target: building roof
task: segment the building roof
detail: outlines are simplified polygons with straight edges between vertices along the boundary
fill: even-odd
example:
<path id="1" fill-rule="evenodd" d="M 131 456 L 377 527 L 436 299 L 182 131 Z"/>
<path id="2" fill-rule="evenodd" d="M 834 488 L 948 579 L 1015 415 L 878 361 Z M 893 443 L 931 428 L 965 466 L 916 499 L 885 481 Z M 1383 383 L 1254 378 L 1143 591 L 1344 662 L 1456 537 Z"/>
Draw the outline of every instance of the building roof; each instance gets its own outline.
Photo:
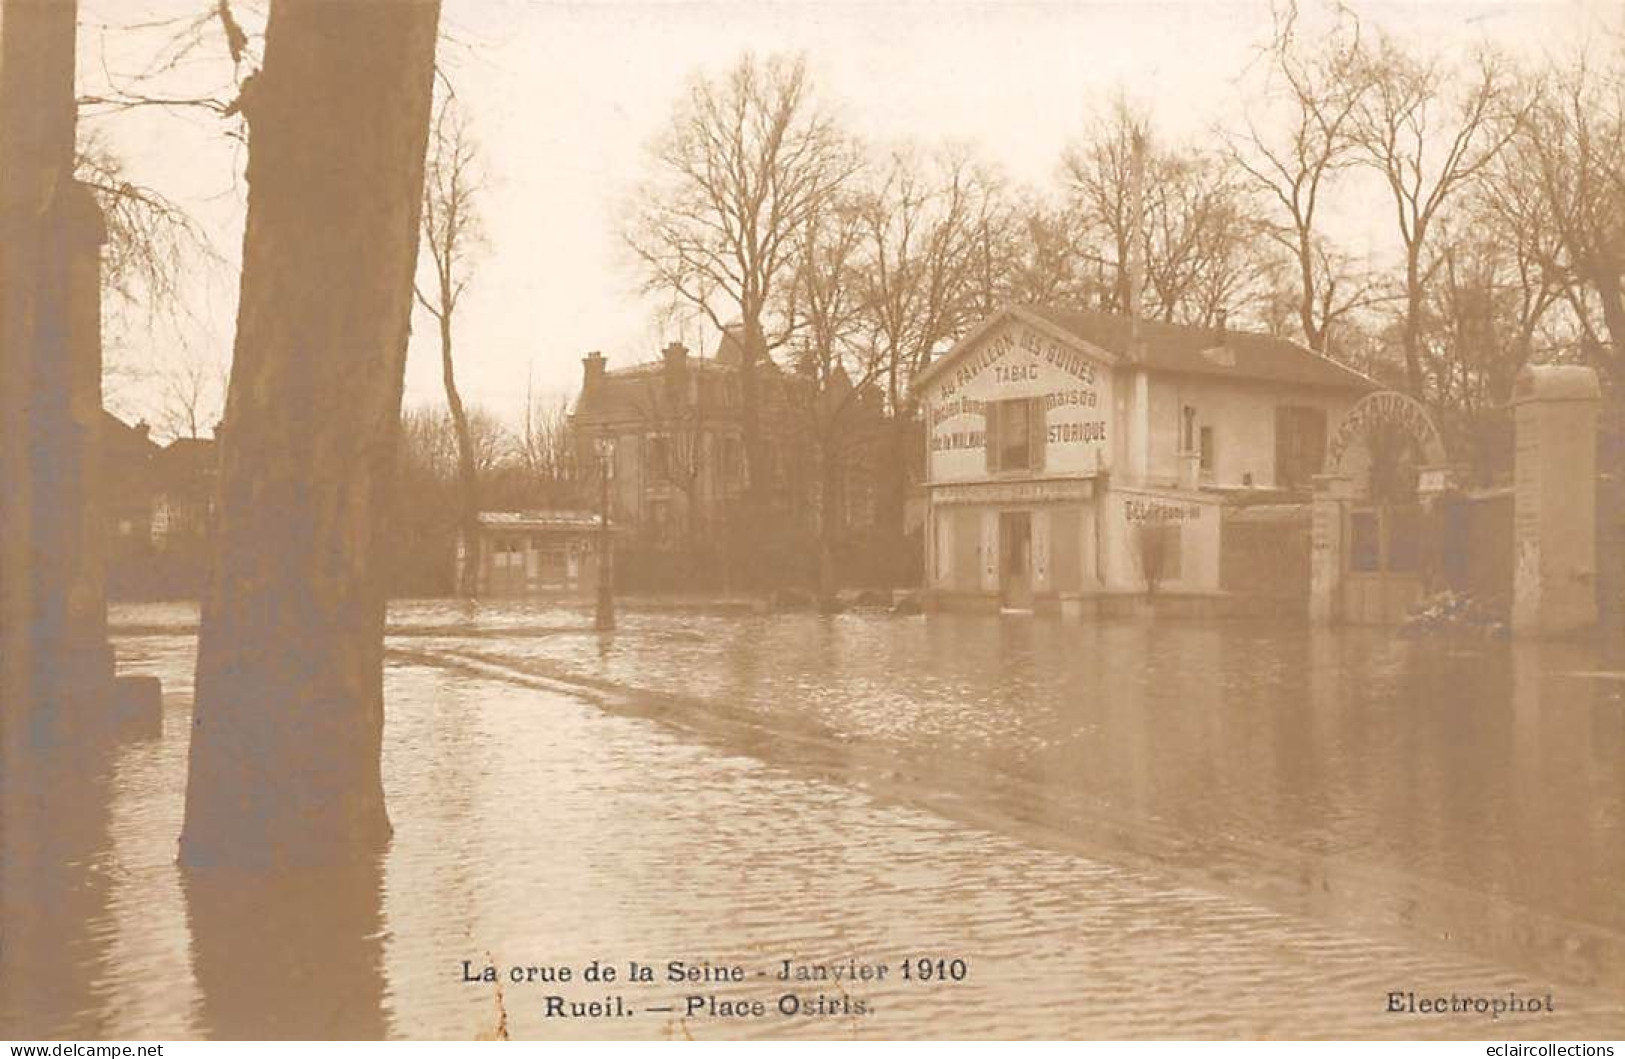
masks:
<path id="1" fill-rule="evenodd" d="M 1375 380 L 1295 342 L 1255 332 L 1188 326 L 1141 319 L 1136 324 L 1128 315 L 1046 306 L 1012 306 L 994 314 L 971 334 L 917 376 L 914 385 L 922 385 L 944 365 L 970 348 L 990 327 L 1007 318 L 1021 319 L 1106 356 L 1122 365 L 1143 365 L 1150 370 L 1360 391 L 1379 388 Z"/>
<path id="2" fill-rule="evenodd" d="M 728 380 L 739 377 L 742 359 L 737 334 L 740 325 L 729 325 L 710 358 L 694 356 L 685 347 L 674 361 L 669 355 L 679 344 L 672 345 L 660 358 L 612 370 L 606 369 L 594 380 L 589 371 L 571 414 L 585 417 L 632 418 L 655 422 L 689 407 L 695 399 L 708 417 L 725 419 L 738 413 L 736 398 L 728 392 Z M 790 384 L 790 378 L 770 356 L 756 364 L 756 376 L 762 399 L 769 403 L 782 398 L 782 388 Z M 683 387 L 694 385 L 694 391 L 673 391 L 672 386 L 679 377 Z M 674 363 L 681 365 L 680 375 L 674 372 Z"/>
<path id="3" fill-rule="evenodd" d="M 217 469 L 218 453 L 216 440 L 206 438 L 176 438 L 155 455 L 153 461 L 154 483 L 160 490 L 171 493 L 205 495 L 212 489 Z"/>
<path id="4" fill-rule="evenodd" d="M 571 414 L 579 416 L 641 419 L 654 422 L 687 407 L 687 393 L 673 393 L 666 364 L 658 361 L 607 371 L 597 381 L 585 381 Z M 709 361 L 690 359 L 686 366 L 687 378 L 700 380 L 699 385 L 707 393 L 701 398 L 705 408 L 713 414 L 724 406 L 718 394 L 722 378 L 732 376 L 735 370 Z"/>
<path id="5" fill-rule="evenodd" d="M 563 531 L 595 529 L 600 525 L 599 515 L 587 512 L 564 510 L 530 510 L 526 511 L 481 511 L 476 517 L 482 526 L 494 529 L 507 529 L 519 531 Z"/>
<path id="6" fill-rule="evenodd" d="M 115 458 L 140 459 L 149 458 L 161 449 L 151 438 L 145 422 L 132 427 L 104 408 L 102 414 L 101 443 L 105 454 Z"/>

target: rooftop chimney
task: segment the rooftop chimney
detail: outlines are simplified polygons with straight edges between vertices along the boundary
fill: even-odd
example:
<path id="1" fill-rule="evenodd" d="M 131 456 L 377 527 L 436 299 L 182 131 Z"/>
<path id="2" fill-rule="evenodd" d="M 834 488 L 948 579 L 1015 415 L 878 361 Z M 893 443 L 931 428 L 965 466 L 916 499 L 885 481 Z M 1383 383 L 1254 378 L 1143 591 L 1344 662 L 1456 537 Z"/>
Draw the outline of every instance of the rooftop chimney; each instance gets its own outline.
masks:
<path id="1" fill-rule="evenodd" d="M 605 376 L 606 359 L 600 351 L 592 351 L 583 358 L 583 391 L 594 388 Z"/>
<path id="2" fill-rule="evenodd" d="M 674 405 L 681 405 L 691 400 L 689 383 L 688 362 L 688 351 L 685 345 L 677 341 L 673 341 L 666 346 L 662 353 L 664 364 L 664 374 L 668 400 Z"/>

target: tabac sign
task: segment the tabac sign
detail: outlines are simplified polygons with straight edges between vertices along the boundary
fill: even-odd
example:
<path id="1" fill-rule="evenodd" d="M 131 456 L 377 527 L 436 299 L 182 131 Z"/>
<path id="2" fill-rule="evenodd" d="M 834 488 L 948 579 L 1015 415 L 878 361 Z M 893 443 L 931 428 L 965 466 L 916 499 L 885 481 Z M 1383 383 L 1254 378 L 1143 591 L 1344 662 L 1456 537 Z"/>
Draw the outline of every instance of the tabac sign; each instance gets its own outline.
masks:
<path id="1" fill-rule="evenodd" d="M 939 482 L 1022 476 L 1091 475 L 1110 465 L 1110 367 L 1023 321 L 1012 319 L 942 365 L 939 373 L 922 388 L 922 402 L 928 439 L 931 481 Z"/>

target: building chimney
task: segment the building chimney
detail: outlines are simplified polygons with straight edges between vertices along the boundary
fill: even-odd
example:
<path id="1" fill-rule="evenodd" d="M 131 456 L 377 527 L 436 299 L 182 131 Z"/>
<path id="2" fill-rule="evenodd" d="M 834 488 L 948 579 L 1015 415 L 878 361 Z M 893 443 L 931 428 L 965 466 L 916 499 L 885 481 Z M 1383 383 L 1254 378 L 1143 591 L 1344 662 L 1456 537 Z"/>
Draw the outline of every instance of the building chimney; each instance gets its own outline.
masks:
<path id="1" fill-rule="evenodd" d="M 683 405 L 689 401 L 688 351 L 685 345 L 677 341 L 668 344 L 662 352 L 667 399 L 675 406 Z"/>
<path id="2" fill-rule="evenodd" d="M 605 374 L 606 359 L 600 351 L 593 351 L 583 358 L 583 393 L 593 389 L 601 382 Z"/>

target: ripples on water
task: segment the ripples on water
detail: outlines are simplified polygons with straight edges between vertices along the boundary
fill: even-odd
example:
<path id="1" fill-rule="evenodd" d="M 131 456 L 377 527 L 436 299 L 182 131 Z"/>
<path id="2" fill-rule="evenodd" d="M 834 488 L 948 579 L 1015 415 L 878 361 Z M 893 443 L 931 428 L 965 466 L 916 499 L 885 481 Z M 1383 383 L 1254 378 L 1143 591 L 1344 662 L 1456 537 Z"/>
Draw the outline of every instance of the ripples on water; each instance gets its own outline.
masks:
<path id="1" fill-rule="evenodd" d="M 1605 664 L 1567 648 L 1417 647 L 1376 632 L 1315 633 L 1258 625 L 1084 624 L 996 619 L 626 614 L 612 641 L 582 631 L 578 612 L 414 604 L 393 611 L 384 768 L 395 838 L 378 872 L 327 887 L 328 920 L 301 933 L 300 896 L 264 894 L 255 918 L 186 894 L 172 862 L 182 805 L 192 648 L 184 610 L 120 610 L 120 660 L 166 679 L 164 736 L 117 746 L 107 763 L 102 818 L 87 824 L 77 900 L 63 900 L 61 968 L 6 992 L 5 1024 L 35 1037 L 180 1037 L 246 1034 L 472 1037 L 496 1022 L 491 987 L 460 983 L 461 961 L 534 964 L 712 959 L 770 971 L 778 958 L 898 960 L 912 953 L 961 954 L 972 962 L 967 982 L 929 989 L 893 981 L 867 990 L 870 1018 L 686 1024 L 653 1014 L 611 1023 L 542 1019 L 541 985 L 505 989 L 514 1036 L 674 1035 L 1057 1036 L 1620 1036 L 1625 1014 L 1598 948 L 1624 926 L 1622 683 L 1591 676 Z M 1388 990 L 1555 993 L 1557 1014 L 1491 1023 L 1479 1016 L 1394 1017 L 1381 1010 Z M 278 963 L 277 922 L 292 924 L 302 975 Z M 749 982 L 724 991 L 774 998 L 778 991 Z M 579 982 L 558 990 L 581 1000 L 601 993 Z M 1505 927 L 1522 913 L 1540 922 L 1520 934 Z"/>

